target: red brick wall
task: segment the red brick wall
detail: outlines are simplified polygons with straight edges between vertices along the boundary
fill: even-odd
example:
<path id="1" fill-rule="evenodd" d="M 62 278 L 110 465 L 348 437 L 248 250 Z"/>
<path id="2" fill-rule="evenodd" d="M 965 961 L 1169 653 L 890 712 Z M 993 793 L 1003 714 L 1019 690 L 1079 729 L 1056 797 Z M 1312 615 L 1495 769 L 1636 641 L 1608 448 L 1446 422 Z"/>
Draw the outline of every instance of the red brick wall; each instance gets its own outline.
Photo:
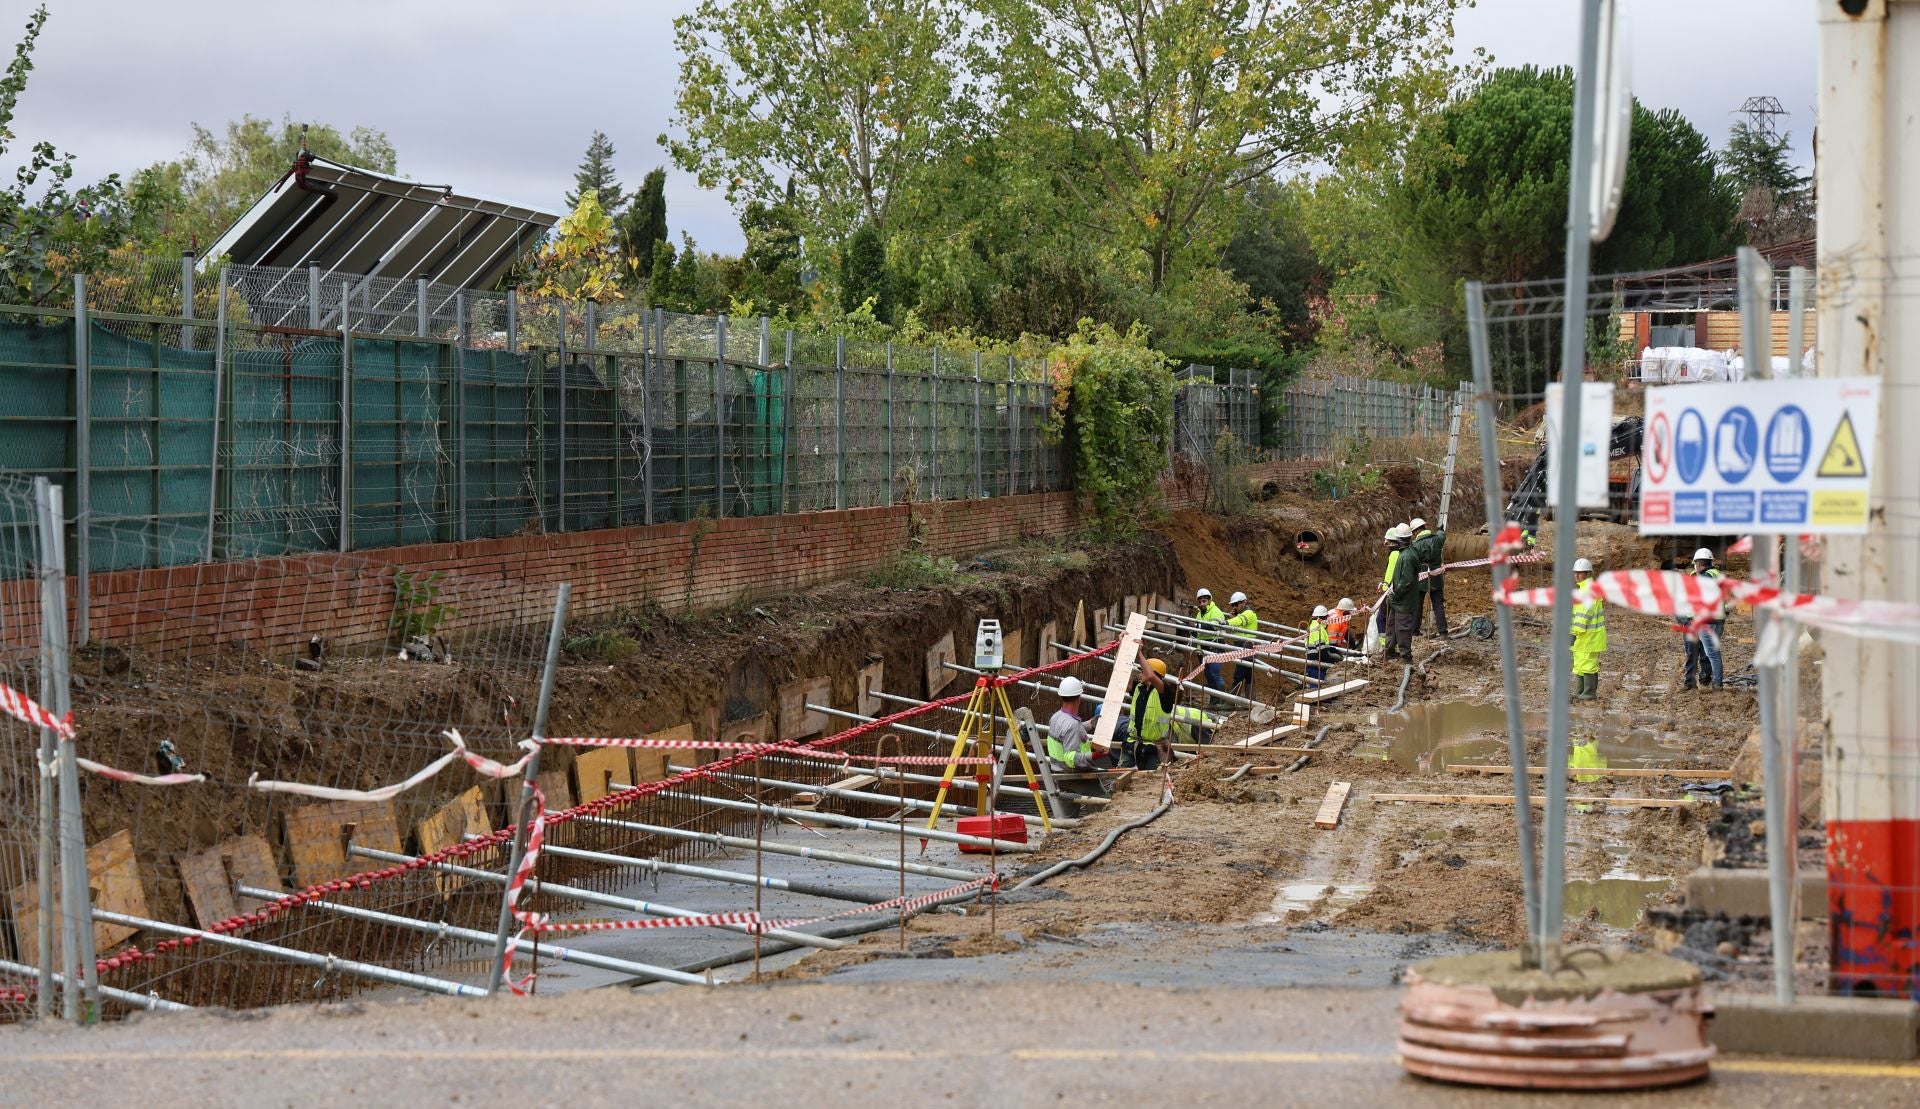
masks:
<path id="1" fill-rule="evenodd" d="M 588 616 L 653 601 L 676 611 L 685 605 L 705 609 L 864 574 L 890 563 L 908 543 L 909 509 L 888 507 L 398 547 L 346 554 L 309 554 L 281 559 L 96 574 L 91 581 L 91 636 L 98 642 L 162 643 L 172 647 L 238 644 L 265 651 L 293 650 L 318 632 L 337 645 L 383 639 L 394 607 L 393 570 L 448 573 L 437 599 L 457 611 L 448 629 L 544 619 L 558 582 L 573 583 L 571 612 Z M 959 556 L 1026 537 L 1058 537 L 1080 525 L 1070 493 L 1052 493 L 979 500 L 925 503 L 914 507 L 924 524 L 924 549 L 930 554 Z M 8 628 L 8 638 L 38 630 Z"/>

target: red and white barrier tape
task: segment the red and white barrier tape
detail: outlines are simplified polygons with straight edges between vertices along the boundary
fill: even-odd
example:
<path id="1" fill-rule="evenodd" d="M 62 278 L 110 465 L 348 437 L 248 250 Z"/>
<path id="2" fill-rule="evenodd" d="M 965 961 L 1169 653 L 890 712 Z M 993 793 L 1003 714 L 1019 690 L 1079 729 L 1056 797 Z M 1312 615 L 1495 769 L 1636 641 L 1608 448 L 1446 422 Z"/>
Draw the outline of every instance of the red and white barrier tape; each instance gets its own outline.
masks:
<path id="1" fill-rule="evenodd" d="M 389 800 L 430 780 L 457 759 L 466 761 L 475 771 L 492 778 L 519 776 L 528 764 L 534 748 L 534 741 L 525 740 L 519 745 L 528 752 L 514 763 L 504 764 L 470 752 L 458 730 L 449 729 L 441 733 L 453 743 L 454 749 L 441 756 L 404 781 L 370 790 L 349 790 L 294 782 L 260 781 L 256 773 L 248 778 L 249 789 L 312 797 L 321 800 L 375 802 Z"/>
<path id="2" fill-rule="evenodd" d="M 154 786 L 170 786 L 202 782 L 206 780 L 206 775 L 201 773 L 192 774 L 178 773 L 156 776 L 150 776 L 119 769 L 84 758 L 76 757 L 75 762 L 78 767 L 110 780 Z"/>
<path id="3" fill-rule="evenodd" d="M 0 683 L 0 711 L 30 726 L 49 728 L 70 740 L 75 734 L 70 712 L 66 717 L 56 717 L 32 698 L 4 683 Z"/>
<path id="4" fill-rule="evenodd" d="M 936 755 L 918 756 L 885 756 L 823 750 L 791 741 L 771 743 L 752 741 L 713 741 L 655 738 L 597 737 L 561 737 L 544 739 L 539 743 L 569 746 L 680 750 L 732 750 L 754 755 L 777 754 L 828 761 L 930 766 L 993 766 L 995 760 L 974 756 L 949 757 Z"/>

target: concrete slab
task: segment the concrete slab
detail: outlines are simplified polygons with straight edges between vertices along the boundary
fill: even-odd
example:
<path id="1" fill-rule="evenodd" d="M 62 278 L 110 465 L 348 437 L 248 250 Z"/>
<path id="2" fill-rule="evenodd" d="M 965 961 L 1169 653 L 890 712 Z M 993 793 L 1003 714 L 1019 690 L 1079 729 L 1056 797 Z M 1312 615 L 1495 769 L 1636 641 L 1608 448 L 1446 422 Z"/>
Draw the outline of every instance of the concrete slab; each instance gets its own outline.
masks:
<path id="1" fill-rule="evenodd" d="M 1904 1061 L 1914 1059 L 1920 1043 L 1920 1004 L 1910 1000 L 1814 996 L 1798 998 L 1792 1006 L 1780 1006 L 1771 996 L 1743 995 L 1714 995 L 1715 1014 L 1709 1025 L 1709 1039 L 1724 1052 Z"/>
<path id="2" fill-rule="evenodd" d="M 1768 888 L 1768 874 L 1764 869 L 1699 867 L 1688 875 L 1686 902 L 1688 907 L 1735 917 L 1768 918 L 1771 912 Z M 1800 912 L 1802 919 L 1823 919 L 1828 913 L 1827 876 L 1819 871 L 1800 874 Z"/>

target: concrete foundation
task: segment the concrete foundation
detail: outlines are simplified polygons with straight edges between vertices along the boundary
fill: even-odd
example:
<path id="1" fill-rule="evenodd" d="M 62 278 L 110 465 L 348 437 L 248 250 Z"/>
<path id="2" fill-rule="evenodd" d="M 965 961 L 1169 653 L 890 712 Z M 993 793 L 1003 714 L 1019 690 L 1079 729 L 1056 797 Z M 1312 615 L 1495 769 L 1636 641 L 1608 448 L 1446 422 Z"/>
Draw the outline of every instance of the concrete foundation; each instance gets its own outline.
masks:
<path id="1" fill-rule="evenodd" d="M 1713 998 L 1714 1015 L 1708 1026 L 1709 1040 L 1724 1052 L 1903 1061 L 1915 1059 L 1920 1041 L 1920 1003 L 1898 999 L 1831 997 L 1799 997 L 1792 1006 L 1780 1006 L 1771 996 L 1718 995 Z"/>
<path id="2" fill-rule="evenodd" d="M 1771 913 L 1767 872 L 1761 869 L 1699 867 L 1687 876 L 1687 907 L 1736 918 L 1744 916 L 1765 919 Z M 1799 875 L 1799 896 L 1800 912 L 1803 919 L 1823 918 L 1827 915 L 1828 897 L 1826 875 L 1821 872 L 1809 872 Z"/>

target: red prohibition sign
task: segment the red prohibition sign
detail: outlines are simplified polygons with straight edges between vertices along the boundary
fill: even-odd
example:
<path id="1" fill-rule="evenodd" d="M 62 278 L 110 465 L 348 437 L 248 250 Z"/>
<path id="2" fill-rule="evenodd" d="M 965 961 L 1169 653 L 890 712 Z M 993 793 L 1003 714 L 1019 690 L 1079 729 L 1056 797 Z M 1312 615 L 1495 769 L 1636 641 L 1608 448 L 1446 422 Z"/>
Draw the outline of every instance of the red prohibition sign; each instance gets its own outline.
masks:
<path id="1" fill-rule="evenodd" d="M 1670 424 L 1666 412 L 1658 412 L 1653 418 L 1651 432 L 1651 449 L 1647 463 L 1647 475 L 1650 483 L 1658 485 L 1664 482 L 1671 468 L 1672 453 Z"/>

